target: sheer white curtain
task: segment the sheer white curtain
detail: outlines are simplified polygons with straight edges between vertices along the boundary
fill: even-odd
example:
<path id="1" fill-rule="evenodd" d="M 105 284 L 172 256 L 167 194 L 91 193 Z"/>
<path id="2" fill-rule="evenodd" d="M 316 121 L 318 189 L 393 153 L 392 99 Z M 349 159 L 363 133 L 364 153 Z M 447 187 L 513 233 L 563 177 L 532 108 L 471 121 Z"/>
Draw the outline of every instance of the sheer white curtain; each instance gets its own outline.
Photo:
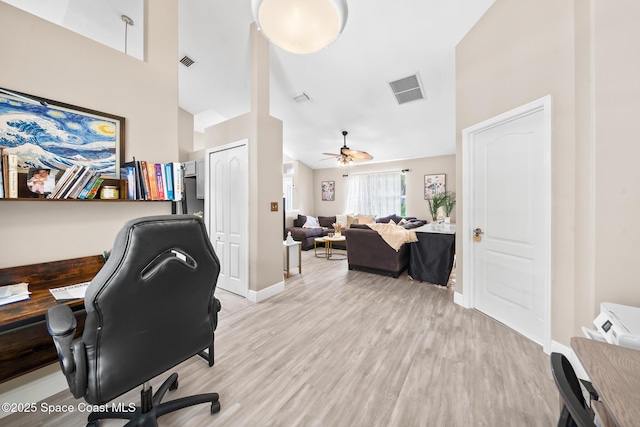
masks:
<path id="1" fill-rule="evenodd" d="M 401 214 L 402 194 L 401 172 L 388 172 L 383 173 L 349 175 L 348 180 L 347 212 L 351 213 L 380 216 L 386 216 L 392 214 Z"/>

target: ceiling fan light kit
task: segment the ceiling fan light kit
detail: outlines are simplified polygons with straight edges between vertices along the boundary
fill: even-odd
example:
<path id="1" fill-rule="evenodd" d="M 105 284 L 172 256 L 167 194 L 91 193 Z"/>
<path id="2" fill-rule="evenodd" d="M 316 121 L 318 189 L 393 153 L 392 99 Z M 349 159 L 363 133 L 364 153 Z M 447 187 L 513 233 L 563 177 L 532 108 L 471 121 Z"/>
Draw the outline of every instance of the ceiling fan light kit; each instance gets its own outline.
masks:
<path id="1" fill-rule="evenodd" d="M 365 161 L 374 159 L 369 153 L 363 151 L 355 150 L 350 149 L 346 144 L 346 135 L 349 133 L 346 131 L 341 131 L 344 139 L 344 143 L 340 150 L 340 154 L 330 153 L 322 153 L 325 155 L 331 156 L 335 158 L 339 166 L 347 166 L 351 165 L 355 161 Z"/>
<path id="2" fill-rule="evenodd" d="M 298 54 L 307 54 L 315 52 L 328 46 L 339 37 L 345 26 L 348 15 L 348 8 L 345 0 L 252 0 L 252 10 L 257 27 L 271 42 L 287 51 Z"/>

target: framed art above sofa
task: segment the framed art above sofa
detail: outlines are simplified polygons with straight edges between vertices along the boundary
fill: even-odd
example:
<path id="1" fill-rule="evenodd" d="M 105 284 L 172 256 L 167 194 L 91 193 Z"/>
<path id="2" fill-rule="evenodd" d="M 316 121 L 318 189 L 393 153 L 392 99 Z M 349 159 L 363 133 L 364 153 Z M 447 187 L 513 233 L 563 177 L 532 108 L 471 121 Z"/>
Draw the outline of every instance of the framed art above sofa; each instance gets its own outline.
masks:
<path id="1" fill-rule="evenodd" d="M 335 181 L 322 181 L 322 200 L 325 201 L 335 201 Z"/>

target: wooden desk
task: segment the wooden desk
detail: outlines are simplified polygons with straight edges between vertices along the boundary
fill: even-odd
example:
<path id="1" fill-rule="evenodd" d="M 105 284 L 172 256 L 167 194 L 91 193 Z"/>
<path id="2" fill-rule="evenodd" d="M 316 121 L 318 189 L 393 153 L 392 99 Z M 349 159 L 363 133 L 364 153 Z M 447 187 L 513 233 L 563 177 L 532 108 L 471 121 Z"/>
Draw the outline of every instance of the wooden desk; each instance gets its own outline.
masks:
<path id="1" fill-rule="evenodd" d="M 580 337 L 573 337 L 570 342 L 572 347 L 609 413 L 619 427 L 630 426 L 637 426 L 640 420 L 640 351 L 614 345 Z"/>
<path id="2" fill-rule="evenodd" d="M 45 322 L 46 311 L 57 303 L 48 289 L 89 281 L 94 277 L 104 264 L 104 258 L 100 255 L 45 263 L 0 269 L 0 286 L 24 282 L 29 283 L 30 299 L 0 306 L 0 383 L 9 380 L 57 361 L 57 355 L 51 338 L 48 333 Z M 66 302 L 74 312 L 78 325 L 76 336 L 82 335 L 85 313 L 82 299 Z"/>

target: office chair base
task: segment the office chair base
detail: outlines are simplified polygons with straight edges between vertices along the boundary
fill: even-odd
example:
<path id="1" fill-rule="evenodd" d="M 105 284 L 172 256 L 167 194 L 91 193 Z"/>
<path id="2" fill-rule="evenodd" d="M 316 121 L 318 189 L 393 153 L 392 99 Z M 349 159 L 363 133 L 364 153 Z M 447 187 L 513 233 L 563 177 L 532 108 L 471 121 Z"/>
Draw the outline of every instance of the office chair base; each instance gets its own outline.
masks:
<path id="1" fill-rule="evenodd" d="M 109 410 L 101 412 L 93 412 L 88 417 L 87 427 L 98 427 L 100 419 L 126 419 L 130 420 L 124 427 L 158 427 L 157 418 L 168 413 L 190 406 L 210 402 L 211 404 L 210 411 L 212 415 L 220 411 L 219 395 L 216 393 L 212 393 L 189 396 L 163 403 L 160 402 L 168 390 L 174 390 L 178 388 L 178 373 L 173 373 L 160 387 L 154 396 L 151 386 L 150 388 L 141 390 L 141 407 L 136 407 L 134 411 L 121 411 Z"/>

